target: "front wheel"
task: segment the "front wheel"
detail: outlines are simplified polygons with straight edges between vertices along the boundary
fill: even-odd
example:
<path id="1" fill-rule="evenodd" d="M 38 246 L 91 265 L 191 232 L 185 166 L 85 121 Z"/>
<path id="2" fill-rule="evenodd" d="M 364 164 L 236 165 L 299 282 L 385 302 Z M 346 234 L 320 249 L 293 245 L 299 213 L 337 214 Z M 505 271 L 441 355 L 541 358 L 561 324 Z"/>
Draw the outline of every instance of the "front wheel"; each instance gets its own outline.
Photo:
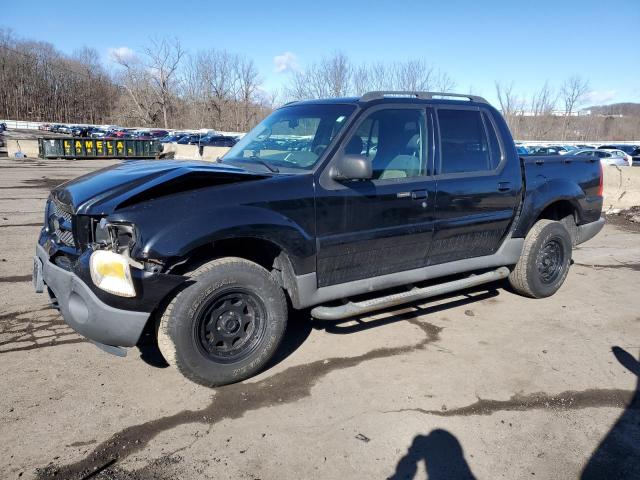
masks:
<path id="1" fill-rule="evenodd" d="M 283 292 L 269 272 L 260 266 L 245 259 L 228 257 L 215 260 L 205 264 L 189 275 L 193 282 L 178 294 L 169 304 L 162 315 L 158 328 L 158 345 L 168 364 L 176 366 L 183 375 L 195 382 L 207 386 L 217 386 L 241 381 L 259 372 L 274 354 L 284 335 L 287 319 L 287 304 Z"/>
<path id="2" fill-rule="evenodd" d="M 510 284 L 520 294 L 534 298 L 543 298 L 553 295 L 563 284 L 567 276 L 571 260 L 572 250 L 572 239 L 564 224 L 560 222 L 549 220 L 539 220 L 531 229 L 525 239 L 523 250 L 519 260 L 509 277 Z"/>

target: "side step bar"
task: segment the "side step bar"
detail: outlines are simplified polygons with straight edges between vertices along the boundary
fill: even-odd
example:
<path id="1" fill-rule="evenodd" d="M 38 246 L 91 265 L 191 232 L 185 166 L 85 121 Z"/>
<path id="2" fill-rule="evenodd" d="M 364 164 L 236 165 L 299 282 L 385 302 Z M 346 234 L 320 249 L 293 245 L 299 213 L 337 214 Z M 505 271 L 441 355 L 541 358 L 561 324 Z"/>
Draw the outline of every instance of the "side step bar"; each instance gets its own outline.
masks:
<path id="1" fill-rule="evenodd" d="M 314 318 L 324 320 L 337 320 L 403 304 L 441 295 L 491 282 L 504 279 L 511 273 L 507 267 L 501 267 L 495 270 L 478 275 L 472 275 L 466 278 L 421 288 L 414 288 L 406 292 L 398 293 L 359 302 L 350 302 L 335 307 L 317 306 L 311 310 L 311 314 Z"/>

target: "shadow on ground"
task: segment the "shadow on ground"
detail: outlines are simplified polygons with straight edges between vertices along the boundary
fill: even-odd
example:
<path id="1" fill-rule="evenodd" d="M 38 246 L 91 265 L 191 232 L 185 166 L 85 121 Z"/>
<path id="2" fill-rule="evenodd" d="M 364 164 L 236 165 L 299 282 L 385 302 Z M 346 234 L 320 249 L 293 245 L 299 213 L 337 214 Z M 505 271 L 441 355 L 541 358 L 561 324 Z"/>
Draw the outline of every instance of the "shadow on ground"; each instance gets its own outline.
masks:
<path id="1" fill-rule="evenodd" d="M 331 334 L 349 334 L 408 320 L 462 306 L 495 297 L 499 295 L 499 291 L 495 288 L 487 289 L 486 286 L 454 293 L 440 298 L 449 299 L 448 301 L 434 305 L 425 304 L 425 300 L 374 312 L 368 315 L 375 315 L 387 313 L 392 314 L 378 319 L 370 319 L 366 316 L 349 318 L 340 320 L 312 320 L 313 329 L 323 330 Z"/>
<path id="2" fill-rule="evenodd" d="M 470 480 L 475 478 L 464 457 L 462 446 L 456 437 L 446 430 L 437 429 L 426 435 L 417 435 L 406 453 L 397 464 L 395 472 L 389 480 L 407 480 L 416 478 L 419 462 L 424 462 L 428 480 Z"/>
<path id="3" fill-rule="evenodd" d="M 640 362 L 625 350 L 618 346 L 614 346 L 611 351 L 621 365 L 638 378 L 634 396 L 628 406 L 592 455 L 584 469 L 581 478 L 585 480 L 591 480 L 607 478 L 623 479 L 640 478 Z"/>
<path id="4" fill-rule="evenodd" d="M 384 318 L 372 319 L 366 316 L 349 318 L 335 321 L 313 319 L 310 314 L 310 309 L 298 310 L 290 309 L 286 334 L 279 349 L 263 370 L 267 370 L 279 364 L 296 351 L 306 340 L 313 329 L 324 330 L 328 333 L 341 335 L 346 334 L 351 334 L 403 321 L 408 321 L 425 315 L 434 314 L 449 309 L 492 298 L 499 295 L 499 291 L 495 288 L 479 287 L 449 294 L 430 300 L 451 299 L 436 305 L 426 305 L 424 301 L 412 303 L 378 311 L 369 315 L 375 315 L 389 313 Z M 155 332 L 150 328 L 145 331 L 138 345 L 141 360 L 154 368 L 165 368 L 169 366 L 163 357 L 157 345 L 155 338 Z"/>

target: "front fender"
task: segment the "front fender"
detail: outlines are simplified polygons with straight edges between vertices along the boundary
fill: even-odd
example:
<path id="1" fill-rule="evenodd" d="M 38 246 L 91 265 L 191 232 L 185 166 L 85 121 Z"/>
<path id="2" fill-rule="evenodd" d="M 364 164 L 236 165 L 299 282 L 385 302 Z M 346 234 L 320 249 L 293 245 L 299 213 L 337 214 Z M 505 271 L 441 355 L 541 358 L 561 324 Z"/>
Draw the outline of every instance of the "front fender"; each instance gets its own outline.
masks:
<path id="1" fill-rule="evenodd" d="M 185 215 L 170 223 L 158 225 L 140 225 L 141 241 L 133 253 L 133 257 L 152 259 L 184 258 L 195 249 L 218 240 L 245 237 L 259 238 L 272 242 L 282 249 L 290 258 L 296 273 L 304 272 L 305 266 L 309 264 L 309 260 L 314 258 L 316 251 L 314 237 L 303 226 L 281 213 L 260 206 L 250 205 L 242 205 L 233 207 L 207 208 L 206 213 L 201 210 L 198 215 Z"/>

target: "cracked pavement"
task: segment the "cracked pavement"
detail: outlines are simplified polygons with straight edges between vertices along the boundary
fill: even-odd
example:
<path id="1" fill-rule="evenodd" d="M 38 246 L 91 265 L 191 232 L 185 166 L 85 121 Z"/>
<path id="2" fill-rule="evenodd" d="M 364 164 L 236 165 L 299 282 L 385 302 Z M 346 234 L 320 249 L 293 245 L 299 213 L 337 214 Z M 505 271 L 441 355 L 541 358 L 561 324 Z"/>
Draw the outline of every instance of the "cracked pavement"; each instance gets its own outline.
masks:
<path id="1" fill-rule="evenodd" d="M 605 473 L 631 478 L 640 474 L 640 404 L 638 384 L 640 350 L 639 233 L 608 224 L 599 236 L 574 251 L 574 263 L 564 287 L 550 299 L 530 300 L 511 293 L 500 283 L 350 321 L 329 322 L 311 321 L 306 311 L 292 316 L 285 346 L 267 371 L 243 383 L 209 390 L 189 382 L 165 364 L 152 345 L 131 349 L 126 359 L 110 356 L 75 334 L 47 304 L 46 296 L 33 293 L 30 276 L 34 246 L 48 189 L 63 180 L 112 163 L 107 161 L 56 161 L 3 159 L 0 168 L 0 341 L 0 413 L 0 478 L 99 478 L 103 479 L 234 478 L 288 479 L 311 478 L 525 478 L 596 478 Z"/>

